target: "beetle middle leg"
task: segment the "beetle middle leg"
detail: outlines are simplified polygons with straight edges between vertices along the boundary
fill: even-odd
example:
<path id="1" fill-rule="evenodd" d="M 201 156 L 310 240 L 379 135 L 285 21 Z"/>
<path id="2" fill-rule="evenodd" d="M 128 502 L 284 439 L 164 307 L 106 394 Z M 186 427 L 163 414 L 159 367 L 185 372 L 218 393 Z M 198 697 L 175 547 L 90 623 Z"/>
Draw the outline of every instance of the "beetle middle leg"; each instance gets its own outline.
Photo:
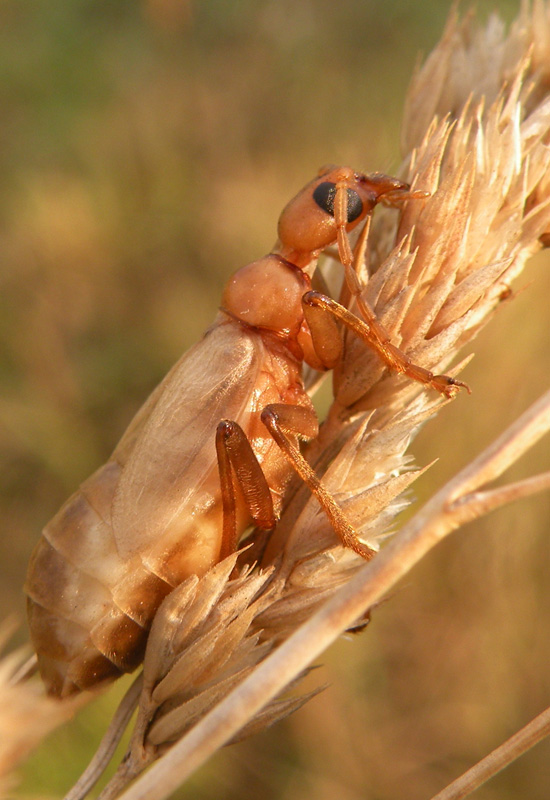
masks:
<path id="1" fill-rule="evenodd" d="M 282 404 L 270 404 L 263 409 L 261 417 L 262 421 L 285 456 L 299 476 L 318 500 L 343 545 L 353 550 L 367 560 L 373 557 L 375 551 L 360 541 L 359 536 L 329 492 L 322 484 L 309 464 L 293 441 L 294 437 L 311 438 L 318 434 L 318 422 L 313 410 L 301 406 Z"/>
<path id="2" fill-rule="evenodd" d="M 222 494 L 223 516 L 223 534 L 220 560 L 237 549 L 236 489 L 234 484 L 233 473 L 243 495 L 248 509 L 257 526 L 266 530 L 274 528 L 276 521 L 270 490 L 262 469 L 243 430 L 236 422 L 225 420 L 219 423 L 216 433 L 216 446 Z M 305 407 L 280 403 L 267 405 L 260 414 L 262 421 L 288 461 L 320 503 L 343 545 L 350 548 L 367 560 L 376 552 L 360 541 L 357 533 L 331 495 L 322 484 L 294 442 L 296 438 L 314 438 L 318 433 L 318 421 L 313 411 Z"/>

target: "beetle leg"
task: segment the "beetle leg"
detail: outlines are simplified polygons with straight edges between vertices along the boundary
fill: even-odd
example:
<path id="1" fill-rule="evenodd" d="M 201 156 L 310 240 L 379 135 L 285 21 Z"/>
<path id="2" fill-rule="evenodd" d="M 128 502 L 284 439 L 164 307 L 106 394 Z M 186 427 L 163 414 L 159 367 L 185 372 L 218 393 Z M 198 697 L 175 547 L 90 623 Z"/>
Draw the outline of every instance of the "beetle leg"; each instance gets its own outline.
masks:
<path id="1" fill-rule="evenodd" d="M 315 309 L 318 317 L 321 310 L 326 312 L 339 321 L 365 341 L 391 369 L 398 373 L 403 373 L 412 379 L 429 386 L 449 397 L 453 398 L 461 387 L 466 389 L 470 394 L 470 388 L 464 383 L 446 375 L 437 375 L 426 369 L 412 363 L 408 356 L 391 343 L 389 335 L 376 319 L 375 315 L 366 302 L 356 295 L 362 319 L 332 299 L 316 291 L 311 291 L 306 293 L 302 299 L 305 315 L 308 320 L 312 312 L 305 309 Z M 317 334 L 312 330 L 312 338 Z M 314 345 L 317 350 L 316 342 L 314 337 Z M 351 271 L 352 275 L 356 278 L 355 273 Z"/>
<path id="2" fill-rule="evenodd" d="M 267 530 L 273 528 L 276 522 L 271 495 L 267 481 L 246 435 L 238 423 L 230 420 L 223 420 L 218 424 L 216 432 L 216 447 L 221 488 L 223 515 L 222 543 L 220 560 L 236 551 L 238 542 L 237 532 L 236 490 L 233 478 L 234 475 L 241 490 L 247 507 L 257 526 Z"/>
<path id="3" fill-rule="evenodd" d="M 342 263 L 352 263 L 353 258 L 347 230 L 348 220 L 348 188 L 346 182 L 336 183 L 334 202 L 334 218 L 336 225 L 338 250 Z"/>
<path id="4" fill-rule="evenodd" d="M 318 305 L 306 303 L 302 299 L 302 304 L 304 315 L 311 337 L 314 350 L 325 369 L 333 369 L 337 364 L 342 352 L 342 335 L 336 320 L 335 316 L 326 313 L 324 309 Z M 322 296 L 326 296 L 319 292 L 314 292 Z"/>
<path id="5" fill-rule="evenodd" d="M 344 546 L 349 547 L 368 561 L 376 552 L 360 541 L 358 534 L 348 521 L 343 512 L 331 495 L 324 487 L 292 439 L 297 436 L 307 438 L 317 435 L 318 423 L 313 411 L 302 406 L 279 404 L 272 404 L 265 407 L 261 414 L 262 421 L 294 469 L 320 503 L 336 533 Z"/>
<path id="6" fill-rule="evenodd" d="M 409 357 L 392 343 L 389 334 L 377 320 L 374 313 L 362 296 L 363 289 L 358 274 L 359 265 L 366 262 L 371 213 L 367 215 L 363 228 L 356 243 L 353 256 L 346 229 L 347 207 L 347 191 L 338 185 L 334 203 L 334 216 L 336 221 L 338 254 L 345 271 L 345 280 L 340 297 L 342 305 L 317 291 L 307 292 L 302 301 L 305 317 L 310 329 L 316 353 L 328 368 L 334 367 L 341 349 L 340 337 L 335 335 L 336 326 L 321 320 L 323 312 L 340 321 L 365 341 L 391 369 L 421 383 L 428 385 L 449 397 L 454 397 L 462 386 L 470 393 L 468 385 L 447 375 L 436 375 L 431 371 L 412 363 Z M 386 204 L 399 206 L 404 200 L 428 197 L 428 193 L 421 191 L 404 192 L 399 188 L 380 197 Z M 347 308 L 353 298 L 361 315 L 355 315 Z M 332 335 L 336 343 L 332 345 L 328 340 Z"/>

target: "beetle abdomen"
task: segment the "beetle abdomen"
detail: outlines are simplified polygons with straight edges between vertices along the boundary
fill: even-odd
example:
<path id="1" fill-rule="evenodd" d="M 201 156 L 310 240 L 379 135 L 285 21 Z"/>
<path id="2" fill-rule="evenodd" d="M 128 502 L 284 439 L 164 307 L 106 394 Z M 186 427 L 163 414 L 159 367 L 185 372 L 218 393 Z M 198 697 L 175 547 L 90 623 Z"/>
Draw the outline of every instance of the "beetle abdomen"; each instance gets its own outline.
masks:
<path id="1" fill-rule="evenodd" d="M 139 557 L 124 561 L 118 554 L 112 530 L 105 520 L 109 518 L 111 504 L 121 466 L 115 462 L 109 462 L 88 479 L 66 503 L 46 527 L 31 559 L 26 587 L 30 628 L 42 676 L 51 694 L 65 696 L 95 685 L 99 682 L 133 670 L 141 661 L 149 627 L 156 608 L 173 587 L 159 576 L 145 568 Z"/>

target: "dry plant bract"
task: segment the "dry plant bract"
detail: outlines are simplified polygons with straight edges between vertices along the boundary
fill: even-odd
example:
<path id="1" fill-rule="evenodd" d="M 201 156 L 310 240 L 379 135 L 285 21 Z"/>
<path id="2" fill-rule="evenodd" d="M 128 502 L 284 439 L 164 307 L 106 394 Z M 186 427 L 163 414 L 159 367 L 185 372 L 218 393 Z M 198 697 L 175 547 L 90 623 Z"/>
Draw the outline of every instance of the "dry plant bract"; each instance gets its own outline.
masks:
<path id="1" fill-rule="evenodd" d="M 54 729 L 71 718 L 78 707 L 82 706 L 82 698 L 61 704 L 45 696 L 42 688 L 38 683 L 18 680 L 18 674 L 23 671 L 25 662 L 28 658 L 28 653 L 24 649 L 5 654 L 0 658 L 0 798 L 9 797 L 16 782 L 13 772 L 15 766 L 23 761 L 44 737 Z M 0 629 L 0 650 L 4 651 L 8 641 L 14 630 L 14 625 L 4 621 Z"/>
<path id="2" fill-rule="evenodd" d="M 155 618 L 146 653 L 136 725 L 126 760 L 103 797 L 116 797 L 127 782 L 158 756 L 165 756 L 122 795 L 125 799 L 165 797 L 219 746 L 270 723 L 297 707 L 304 698 L 279 695 L 344 628 L 366 621 L 369 609 L 426 551 L 457 526 L 502 504 L 550 486 L 548 474 L 495 490 L 483 489 L 550 427 L 550 401 L 547 395 L 494 445 L 445 488 L 366 565 L 355 553 L 340 546 L 316 501 L 296 482 L 289 491 L 280 523 L 262 551 L 257 541 L 238 559 L 232 555 L 200 579 L 190 578 L 164 601 Z M 377 211 L 368 237 L 368 251 L 361 279 L 365 285 L 362 300 L 372 309 L 392 339 L 414 362 L 436 372 L 459 370 L 449 366 L 509 295 L 514 280 L 550 231 L 550 93 L 550 9 L 538 1 L 524 8 L 508 33 L 496 15 L 479 28 L 471 16 L 462 21 L 453 11 L 440 43 L 414 77 L 407 100 L 403 136 L 405 155 L 402 178 L 430 196 L 409 202 L 400 215 L 388 208 Z M 403 494 L 422 470 L 413 469 L 407 447 L 417 428 L 447 402 L 402 376 L 393 375 L 353 334 L 346 334 L 344 355 L 334 374 L 334 400 L 319 436 L 306 450 L 308 459 L 368 546 L 378 550 L 405 502 Z M 105 750 L 69 798 L 80 797 L 92 783 L 107 754 Z M 332 268 L 328 262 L 326 278 L 330 283 Z"/>

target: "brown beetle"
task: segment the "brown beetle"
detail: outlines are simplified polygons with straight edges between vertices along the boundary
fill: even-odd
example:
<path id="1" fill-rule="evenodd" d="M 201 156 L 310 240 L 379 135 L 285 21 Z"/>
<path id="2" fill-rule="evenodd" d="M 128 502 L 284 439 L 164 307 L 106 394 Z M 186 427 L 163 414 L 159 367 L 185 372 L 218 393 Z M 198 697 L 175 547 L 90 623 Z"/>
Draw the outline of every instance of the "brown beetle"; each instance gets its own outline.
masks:
<path id="1" fill-rule="evenodd" d="M 317 496 L 341 541 L 367 559 L 373 551 L 363 544 L 300 453 L 298 440 L 317 436 L 318 422 L 301 377 L 303 361 L 317 369 L 333 368 L 340 355 L 340 338 L 335 319 L 352 329 L 370 345 L 390 367 L 451 396 L 464 384 L 415 366 L 390 341 L 361 299 L 347 233 L 369 217 L 378 201 L 394 205 L 423 193 L 411 193 L 408 185 L 382 174 L 365 175 L 348 168 L 330 167 L 322 172 L 285 207 L 278 222 L 279 242 L 271 254 L 238 270 L 227 283 L 218 315 L 201 340 L 182 357 L 136 415 L 108 462 L 86 480 L 45 528 L 31 559 L 26 585 L 31 632 L 42 676 L 50 693 L 64 697 L 134 669 L 142 660 L 148 629 L 161 600 L 190 574 L 201 575 L 237 547 L 240 536 L 252 522 L 266 530 L 275 526 L 286 485 L 294 468 Z M 327 296 L 311 290 L 311 275 L 321 251 L 336 243 L 348 285 L 361 315 L 361 319 Z"/>

